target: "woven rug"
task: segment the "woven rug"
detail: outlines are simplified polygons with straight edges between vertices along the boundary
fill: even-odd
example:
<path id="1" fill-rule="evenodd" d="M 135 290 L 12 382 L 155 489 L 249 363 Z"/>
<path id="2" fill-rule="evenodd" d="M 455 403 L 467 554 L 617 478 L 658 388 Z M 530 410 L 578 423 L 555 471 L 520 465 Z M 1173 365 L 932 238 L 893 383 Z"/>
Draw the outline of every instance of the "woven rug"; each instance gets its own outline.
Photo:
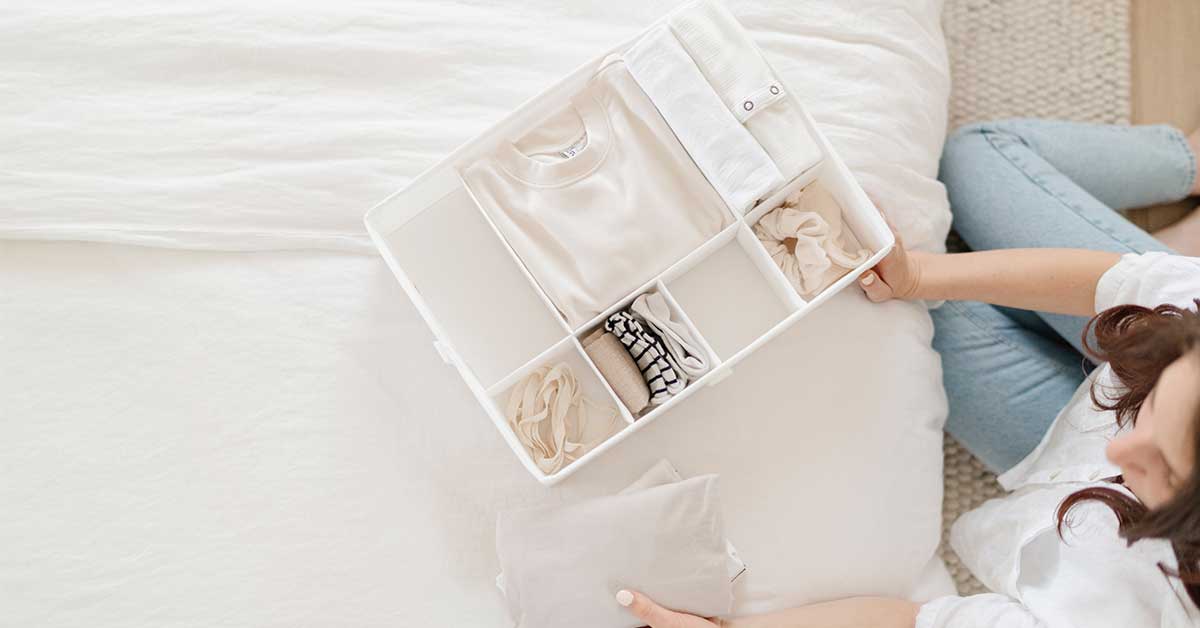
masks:
<path id="1" fill-rule="evenodd" d="M 970 122 L 1005 117 L 1044 117 L 1108 123 L 1130 123 L 1130 61 L 1129 0 L 946 0 L 943 17 L 953 82 L 950 104 L 951 128 Z M 962 595 L 985 591 L 961 564 L 946 542 L 948 528 L 963 513 L 1002 492 L 993 475 L 951 438 L 945 438 L 945 485 L 942 554 Z M 952 237 L 949 246 L 956 249 L 962 245 Z"/>

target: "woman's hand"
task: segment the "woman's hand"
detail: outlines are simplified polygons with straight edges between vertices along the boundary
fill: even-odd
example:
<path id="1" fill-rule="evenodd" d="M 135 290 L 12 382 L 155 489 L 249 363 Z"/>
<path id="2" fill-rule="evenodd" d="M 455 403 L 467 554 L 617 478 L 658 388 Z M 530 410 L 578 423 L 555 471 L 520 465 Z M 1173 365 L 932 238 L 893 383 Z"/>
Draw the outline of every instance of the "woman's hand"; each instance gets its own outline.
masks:
<path id="1" fill-rule="evenodd" d="M 617 602 L 626 607 L 650 628 L 719 628 L 720 624 L 696 616 L 669 610 L 659 605 L 640 593 L 623 590 L 618 592 L 616 596 Z"/>
<path id="2" fill-rule="evenodd" d="M 913 299 L 917 293 L 921 277 L 920 253 L 910 254 L 905 248 L 899 234 L 895 234 L 895 245 L 891 252 L 872 269 L 864 273 L 859 279 L 858 284 L 872 302 L 882 302 L 892 299 Z"/>
<path id="3" fill-rule="evenodd" d="M 881 302 L 893 299 L 940 301 L 945 300 L 969 300 L 1022 309 L 1079 316 L 1094 315 L 1096 287 L 1100 277 L 1121 259 L 1119 253 L 1076 249 L 1004 249 L 952 254 L 937 254 L 907 251 L 897 234 L 895 247 L 876 267 L 860 276 L 858 284 L 872 302 Z"/>

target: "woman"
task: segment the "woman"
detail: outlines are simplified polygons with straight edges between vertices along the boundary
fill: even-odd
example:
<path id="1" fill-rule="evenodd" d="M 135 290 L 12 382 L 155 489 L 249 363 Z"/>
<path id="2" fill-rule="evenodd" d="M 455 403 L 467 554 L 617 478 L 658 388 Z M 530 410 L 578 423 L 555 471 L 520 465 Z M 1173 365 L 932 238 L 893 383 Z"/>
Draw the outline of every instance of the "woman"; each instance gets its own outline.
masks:
<path id="1" fill-rule="evenodd" d="M 934 312 L 935 346 L 942 356 L 950 410 L 946 429 L 999 475 L 1007 494 L 961 517 L 950 538 L 964 562 L 994 594 L 940 598 L 922 605 L 886 598 L 854 598 L 723 622 L 727 626 L 895 626 L 899 627 L 1170 626 L 1200 625 L 1200 332 L 1200 256 L 1200 236 L 1200 211 L 1152 237 L 1114 212 L 1200 194 L 1200 130 L 1189 138 L 1166 126 L 1122 127 L 1013 119 L 967 127 L 948 140 L 941 167 L 959 233 L 975 252 L 955 255 L 908 253 L 900 246 L 859 282 L 871 301 L 901 299 L 948 300 Z M 617 600 L 654 628 L 712 626 L 713 622 L 665 610 L 639 594 L 622 591 Z"/>

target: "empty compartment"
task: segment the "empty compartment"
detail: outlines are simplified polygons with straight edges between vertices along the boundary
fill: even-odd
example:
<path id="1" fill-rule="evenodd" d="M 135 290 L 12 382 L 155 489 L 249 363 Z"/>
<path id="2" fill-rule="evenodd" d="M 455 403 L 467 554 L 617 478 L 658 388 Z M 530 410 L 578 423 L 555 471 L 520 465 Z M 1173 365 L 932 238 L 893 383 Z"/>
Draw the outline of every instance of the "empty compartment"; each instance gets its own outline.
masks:
<path id="1" fill-rule="evenodd" d="M 854 224 L 861 224 L 860 208 L 850 207 L 838 198 L 826 182 L 835 176 L 803 182 L 799 179 L 787 187 L 787 193 L 770 204 L 764 204 L 746 216 L 746 220 L 759 244 L 782 274 L 795 293 L 805 300 L 812 300 L 840 279 L 867 263 L 875 251 L 856 235 Z"/>
<path id="2" fill-rule="evenodd" d="M 720 359 L 728 358 L 744 348 L 800 307 L 792 298 L 775 269 L 763 265 L 761 257 L 756 262 L 753 256 L 762 254 L 752 248 L 759 244 L 752 240 L 748 230 L 743 226 L 730 233 L 730 241 L 667 281 L 667 289 Z"/>
<path id="3" fill-rule="evenodd" d="M 601 379 L 574 339 L 566 338 L 490 388 L 488 393 L 503 423 L 500 427 L 516 438 L 521 453 L 545 476 L 558 473 L 618 432 L 633 420 L 624 418 L 613 392 Z M 565 429 L 567 447 L 560 447 L 555 440 L 555 423 L 560 420 Z M 537 422 L 520 425 L 523 420 L 538 416 L 544 412 L 546 417 Z M 565 413 L 554 413 L 552 407 L 567 408 Z M 554 462 L 555 454 L 561 450 L 562 457 Z M 577 393 L 578 402 L 569 402 Z M 562 400 L 564 405 L 558 406 L 554 402 Z M 549 398 L 551 407 L 544 405 Z"/>
<path id="4" fill-rule="evenodd" d="M 388 249 L 406 276 L 414 285 L 451 345 L 484 386 L 495 382 L 566 336 L 567 331 L 511 256 L 464 189 L 460 186 L 385 237 Z"/>
<path id="5" fill-rule="evenodd" d="M 652 288 L 630 297 L 613 307 L 591 327 L 578 334 L 582 349 L 633 418 L 642 416 L 678 396 L 719 364 L 714 352 L 663 285 L 657 282 Z"/>

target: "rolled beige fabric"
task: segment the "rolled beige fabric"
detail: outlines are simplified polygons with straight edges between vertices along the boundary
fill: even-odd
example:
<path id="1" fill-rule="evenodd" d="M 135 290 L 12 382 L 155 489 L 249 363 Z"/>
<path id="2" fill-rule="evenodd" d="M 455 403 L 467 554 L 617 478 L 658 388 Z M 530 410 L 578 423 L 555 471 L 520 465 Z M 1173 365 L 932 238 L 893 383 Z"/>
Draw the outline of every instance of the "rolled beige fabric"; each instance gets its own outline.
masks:
<path id="1" fill-rule="evenodd" d="M 584 339 L 582 343 L 586 352 L 620 400 L 635 417 L 648 406 L 650 397 L 649 389 L 639 369 L 628 352 L 616 337 L 602 328 L 598 329 Z"/>

